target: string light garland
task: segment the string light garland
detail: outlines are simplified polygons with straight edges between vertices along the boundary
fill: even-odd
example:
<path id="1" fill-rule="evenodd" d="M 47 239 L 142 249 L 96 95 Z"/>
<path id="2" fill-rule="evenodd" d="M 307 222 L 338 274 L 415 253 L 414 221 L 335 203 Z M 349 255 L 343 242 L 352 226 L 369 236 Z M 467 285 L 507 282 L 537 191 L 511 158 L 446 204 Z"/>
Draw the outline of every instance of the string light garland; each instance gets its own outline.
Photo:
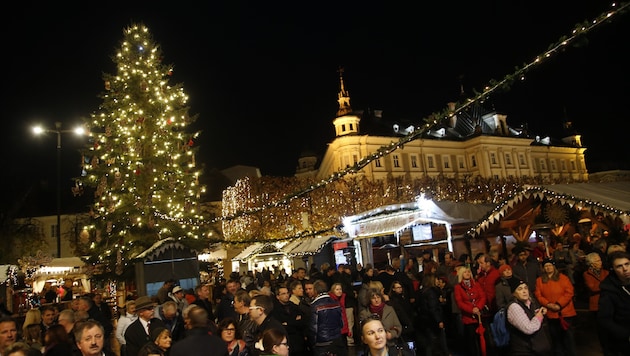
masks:
<path id="1" fill-rule="evenodd" d="M 521 67 L 517 67 L 513 73 L 507 75 L 499 81 L 490 80 L 481 93 L 475 92 L 475 96 L 466 100 L 456 103 L 454 111 L 447 109 L 434 113 L 422 120 L 426 123 L 397 141 L 381 147 L 371 154 L 364 157 L 353 165 L 334 173 L 328 178 L 312 184 L 298 191 L 277 200 L 272 201 L 244 210 L 238 211 L 212 219 L 211 222 L 229 221 L 241 217 L 254 214 L 283 205 L 289 204 L 294 200 L 316 190 L 326 186 L 350 174 L 355 174 L 374 161 L 390 154 L 408 143 L 417 139 L 442 120 L 447 120 L 476 103 L 485 101 L 491 94 L 501 91 L 508 91 L 514 82 L 524 80 L 527 73 L 546 62 L 563 49 L 575 42 L 578 38 L 584 36 L 594 29 L 607 22 L 611 22 L 614 17 L 627 11 L 630 3 L 622 3 L 618 5 L 613 3 L 610 10 L 603 13 L 593 20 L 584 22 L 576 25 L 569 36 L 563 36 L 556 42 L 550 45 L 548 50 L 537 56 L 530 62 Z"/>

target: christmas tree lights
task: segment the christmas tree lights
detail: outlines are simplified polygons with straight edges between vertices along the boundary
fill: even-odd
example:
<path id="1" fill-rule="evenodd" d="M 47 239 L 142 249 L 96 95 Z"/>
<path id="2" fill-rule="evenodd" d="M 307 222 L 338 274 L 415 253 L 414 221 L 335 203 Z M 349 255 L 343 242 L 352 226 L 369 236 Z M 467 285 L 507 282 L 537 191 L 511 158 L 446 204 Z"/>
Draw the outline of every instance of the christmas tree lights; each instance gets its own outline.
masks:
<path id="1" fill-rule="evenodd" d="M 153 40 L 147 27 L 140 25 L 133 25 L 124 30 L 124 38 L 113 61 L 116 65 L 116 74 L 104 74 L 105 90 L 101 95 L 102 103 L 89 124 L 90 144 L 83 152 L 83 176 L 78 179 L 84 185 L 93 188 L 95 201 L 90 210 L 92 221 L 88 235 L 83 236 L 79 248 L 92 256 L 92 262 L 104 265 L 105 272 L 123 273 L 129 260 L 158 240 L 169 237 L 194 241 L 200 239 L 199 224 L 203 219 L 198 207 L 198 201 L 205 188 L 199 185 L 200 172 L 195 166 L 195 152 L 194 141 L 199 133 L 187 131 L 197 117 L 189 115 L 188 98 L 180 84 L 170 85 L 169 81 L 174 67 L 163 63 L 160 48 Z"/>

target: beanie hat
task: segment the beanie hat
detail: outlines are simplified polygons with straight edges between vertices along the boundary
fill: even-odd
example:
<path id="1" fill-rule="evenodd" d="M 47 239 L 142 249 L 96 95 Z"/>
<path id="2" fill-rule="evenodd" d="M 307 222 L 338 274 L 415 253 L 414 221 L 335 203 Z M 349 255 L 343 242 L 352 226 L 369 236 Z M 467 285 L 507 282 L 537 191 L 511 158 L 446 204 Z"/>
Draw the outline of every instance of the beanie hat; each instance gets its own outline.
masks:
<path id="1" fill-rule="evenodd" d="M 502 274 L 505 270 L 510 269 L 510 270 L 512 269 L 510 265 L 506 264 L 502 265 L 498 268 L 499 273 Z"/>
<path id="2" fill-rule="evenodd" d="M 507 280 L 510 287 L 510 292 L 512 293 L 522 284 L 526 284 L 525 282 L 518 278 L 517 278 L 514 277 Z"/>
<path id="3" fill-rule="evenodd" d="M 555 266 L 555 264 L 556 264 L 554 259 L 549 258 L 545 258 L 542 263 L 541 266 L 545 267 L 544 266 L 549 263 L 550 263 Z"/>

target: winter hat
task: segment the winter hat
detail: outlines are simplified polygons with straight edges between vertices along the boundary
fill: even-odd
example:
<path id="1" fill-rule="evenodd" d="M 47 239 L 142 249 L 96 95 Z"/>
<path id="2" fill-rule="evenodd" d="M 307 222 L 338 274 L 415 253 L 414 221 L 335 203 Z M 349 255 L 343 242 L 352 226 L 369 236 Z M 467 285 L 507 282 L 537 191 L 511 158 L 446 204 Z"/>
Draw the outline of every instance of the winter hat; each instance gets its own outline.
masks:
<path id="1" fill-rule="evenodd" d="M 515 277 L 508 279 L 508 283 L 510 287 L 510 292 L 512 293 L 522 284 L 526 284 L 525 282 L 517 278 L 513 278 Z"/>
<path id="2" fill-rule="evenodd" d="M 178 292 L 183 291 L 183 288 L 180 286 L 175 286 L 172 291 L 172 294 L 174 294 Z"/>
<path id="3" fill-rule="evenodd" d="M 544 267 L 546 264 L 550 263 L 555 266 L 556 264 L 555 260 L 550 258 L 545 258 L 542 263 L 542 264 L 540 265 Z"/>
<path id="4" fill-rule="evenodd" d="M 502 275 L 502 274 L 505 270 L 510 269 L 510 270 L 512 269 L 510 265 L 506 264 L 502 265 L 498 268 L 499 273 Z"/>

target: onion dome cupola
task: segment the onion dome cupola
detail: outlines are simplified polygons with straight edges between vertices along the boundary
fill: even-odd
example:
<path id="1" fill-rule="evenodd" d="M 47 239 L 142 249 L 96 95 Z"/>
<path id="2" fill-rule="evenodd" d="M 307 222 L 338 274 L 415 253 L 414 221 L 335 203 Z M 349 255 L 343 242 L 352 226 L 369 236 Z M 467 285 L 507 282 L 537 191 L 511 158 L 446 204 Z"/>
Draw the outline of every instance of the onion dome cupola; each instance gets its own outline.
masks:
<path id="1" fill-rule="evenodd" d="M 359 130 L 360 116 L 354 115 L 350 103 L 350 99 L 349 92 L 345 88 L 343 77 L 343 68 L 338 69 L 340 81 L 340 90 L 338 94 L 338 98 L 339 108 L 337 112 L 337 117 L 332 121 L 335 128 L 335 132 L 337 137 L 353 134 L 358 134 Z"/>

